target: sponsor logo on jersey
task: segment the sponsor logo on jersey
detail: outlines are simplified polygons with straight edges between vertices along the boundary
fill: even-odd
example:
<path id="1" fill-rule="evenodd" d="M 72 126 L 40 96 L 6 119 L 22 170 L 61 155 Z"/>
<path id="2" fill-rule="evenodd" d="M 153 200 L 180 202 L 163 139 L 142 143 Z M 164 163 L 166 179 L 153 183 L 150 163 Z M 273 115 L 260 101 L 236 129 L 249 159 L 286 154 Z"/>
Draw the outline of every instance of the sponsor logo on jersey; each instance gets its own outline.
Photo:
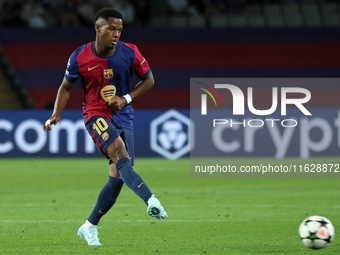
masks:
<path id="1" fill-rule="evenodd" d="M 101 92 L 100 92 L 103 99 L 107 102 L 109 102 L 112 97 L 116 94 L 116 87 L 112 85 L 109 85 L 102 88 Z"/>
<path id="2" fill-rule="evenodd" d="M 110 79 L 114 76 L 113 71 L 113 69 L 104 69 L 104 74 L 103 74 L 106 79 Z"/>
<path id="3" fill-rule="evenodd" d="M 109 138 L 109 136 L 107 132 L 106 131 L 103 135 L 102 133 L 102 137 L 104 141 L 107 141 Z"/>

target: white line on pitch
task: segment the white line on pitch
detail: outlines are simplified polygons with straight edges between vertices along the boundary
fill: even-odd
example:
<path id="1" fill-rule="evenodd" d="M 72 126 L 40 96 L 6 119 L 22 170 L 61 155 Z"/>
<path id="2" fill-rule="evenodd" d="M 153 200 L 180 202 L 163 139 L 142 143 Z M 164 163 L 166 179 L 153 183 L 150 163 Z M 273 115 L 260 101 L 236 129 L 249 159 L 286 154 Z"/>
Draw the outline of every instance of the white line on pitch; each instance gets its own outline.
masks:
<path id="1" fill-rule="evenodd" d="M 163 221 L 166 222 L 196 222 L 198 223 L 203 222 L 201 223 L 208 222 L 236 222 L 241 221 L 249 222 L 247 221 L 258 222 L 275 222 L 279 221 L 284 222 L 292 221 L 293 222 L 297 220 L 289 219 L 212 219 L 200 220 L 178 219 L 173 220 L 167 219 Z M 74 221 L 70 220 L 66 221 L 56 220 L 2 220 L 4 221 L 0 221 L 0 222 L 7 223 L 81 223 L 85 221 L 81 220 L 83 221 Z M 108 222 L 124 223 L 149 222 L 154 222 L 151 220 L 105 220 Z"/>
<path id="2" fill-rule="evenodd" d="M 93 204 L 64 204 L 60 203 L 42 204 L 38 203 L 20 204 L 2 203 L 4 204 L 0 204 L 1 207 L 41 207 L 47 207 L 45 206 L 54 207 L 91 207 L 95 205 Z M 292 208 L 302 207 L 306 208 L 307 207 L 315 208 L 315 205 L 300 205 L 292 204 L 288 205 L 288 204 L 284 205 L 280 204 L 281 205 L 265 204 L 215 204 L 213 205 L 209 205 L 209 207 L 221 208 L 228 207 L 283 207 L 289 207 L 287 208 L 294 207 Z M 192 207 L 204 207 L 207 205 L 197 204 L 182 204 L 172 205 L 166 204 L 166 207 L 183 207 L 187 208 Z M 118 207 L 146 207 L 142 204 L 116 204 L 113 206 Z M 334 208 L 340 208 L 340 205 L 334 205 L 330 206 L 323 206 L 321 207 Z"/>

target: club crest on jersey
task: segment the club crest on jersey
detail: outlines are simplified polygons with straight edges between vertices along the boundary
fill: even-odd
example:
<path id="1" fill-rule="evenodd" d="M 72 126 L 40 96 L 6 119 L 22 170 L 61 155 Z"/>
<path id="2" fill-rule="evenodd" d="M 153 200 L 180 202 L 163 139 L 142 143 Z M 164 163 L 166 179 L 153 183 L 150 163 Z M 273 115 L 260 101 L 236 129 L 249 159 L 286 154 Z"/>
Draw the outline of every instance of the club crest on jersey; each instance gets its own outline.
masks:
<path id="1" fill-rule="evenodd" d="M 104 69 L 104 74 L 103 74 L 106 79 L 110 79 L 114 76 L 113 69 Z"/>
<path id="2" fill-rule="evenodd" d="M 101 92 L 100 92 L 103 99 L 107 102 L 109 102 L 112 97 L 116 94 L 116 87 L 113 85 L 108 85 L 101 89 Z"/>
<path id="3" fill-rule="evenodd" d="M 109 136 L 107 132 L 106 131 L 103 135 L 102 133 L 102 137 L 104 141 L 107 141 L 109 138 Z"/>

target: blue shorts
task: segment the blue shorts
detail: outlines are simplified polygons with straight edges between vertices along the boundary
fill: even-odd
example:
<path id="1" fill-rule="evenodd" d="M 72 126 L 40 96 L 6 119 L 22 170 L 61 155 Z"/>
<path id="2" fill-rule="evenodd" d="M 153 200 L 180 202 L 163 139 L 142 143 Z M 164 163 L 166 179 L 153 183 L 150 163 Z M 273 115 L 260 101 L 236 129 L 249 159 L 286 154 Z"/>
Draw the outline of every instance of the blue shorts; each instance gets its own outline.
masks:
<path id="1" fill-rule="evenodd" d="M 85 125 L 86 129 L 92 138 L 100 152 L 102 152 L 104 156 L 111 161 L 108 163 L 113 163 L 107 154 L 107 148 L 120 136 L 124 142 L 127 150 L 128 154 L 131 158 L 132 165 L 134 165 L 134 134 L 133 130 L 116 126 L 114 123 L 107 118 L 102 116 L 93 116 Z"/>

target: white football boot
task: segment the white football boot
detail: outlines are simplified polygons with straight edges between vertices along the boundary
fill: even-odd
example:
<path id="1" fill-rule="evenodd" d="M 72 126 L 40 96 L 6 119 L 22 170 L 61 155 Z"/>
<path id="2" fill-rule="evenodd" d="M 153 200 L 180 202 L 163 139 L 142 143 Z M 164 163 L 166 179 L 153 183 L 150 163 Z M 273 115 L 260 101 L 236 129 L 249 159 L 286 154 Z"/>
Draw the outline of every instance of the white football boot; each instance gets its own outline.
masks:
<path id="1" fill-rule="evenodd" d="M 98 233 L 98 228 L 96 227 L 86 227 L 84 223 L 79 229 L 77 235 L 88 242 L 88 245 L 98 245 L 96 246 L 103 245 L 99 242 Z"/>
<path id="2" fill-rule="evenodd" d="M 151 216 L 156 218 L 162 221 L 163 219 L 168 217 L 168 216 L 165 210 L 159 201 L 155 196 L 156 195 L 152 195 L 149 199 L 147 203 L 148 205 L 147 209 L 147 213 Z"/>

